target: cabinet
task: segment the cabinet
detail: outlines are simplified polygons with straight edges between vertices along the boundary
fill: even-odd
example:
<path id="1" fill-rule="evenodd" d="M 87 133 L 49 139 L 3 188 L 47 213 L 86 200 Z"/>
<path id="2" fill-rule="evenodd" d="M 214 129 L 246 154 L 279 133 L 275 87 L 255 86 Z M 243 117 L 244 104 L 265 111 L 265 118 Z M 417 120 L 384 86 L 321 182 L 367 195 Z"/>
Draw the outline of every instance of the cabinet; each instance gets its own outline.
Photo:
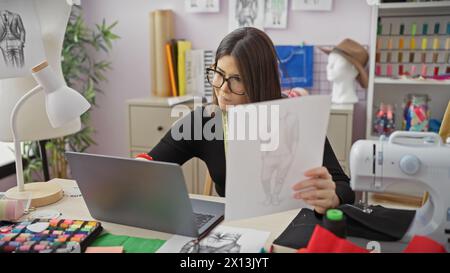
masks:
<path id="1" fill-rule="evenodd" d="M 167 99 L 161 98 L 144 98 L 140 99 L 127 100 L 127 115 L 128 125 L 129 147 L 130 156 L 133 157 L 140 153 L 148 153 L 170 129 L 172 125 L 177 119 L 177 117 L 171 117 L 171 108 L 168 104 Z M 348 173 L 348 161 L 349 153 L 352 142 L 353 105 L 332 105 L 330 120 L 328 130 L 328 137 L 339 161 L 346 172 Z M 195 194 L 202 194 L 204 186 L 207 168 L 204 162 L 198 159 L 193 159 L 182 166 L 187 186 L 189 192 Z M 194 104 L 183 104 L 193 110 Z"/>
<path id="2" fill-rule="evenodd" d="M 171 116 L 171 108 L 168 104 L 167 99 L 161 98 L 145 98 L 141 99 L 133 99 L 127 101 L 127 114 L 128 128 L 129 152 L 131 157 L 141 153 L 146 153 L 150 151 L 170 129 L 172 125 L 178 118 Z M 187 187 L 189 193 L 198 194 L 202 193 L 207 169 L 203 161 L 195 158 L 185 163 L 182 167 Z M 182 104 L 193 110 L 194 103 Z"/>
<path id="3" fill-rule="evenodd" d="M 345 172 L 349 175 L 349 154 L 351 147 L 352 143 L 353 125 L 353 118 L 354 106 L 346 104 L 344 105 L 332 105 L 330 114 L 330 118 L 328 127 L 327 136 L 334 151 L 336 156 Z"/>

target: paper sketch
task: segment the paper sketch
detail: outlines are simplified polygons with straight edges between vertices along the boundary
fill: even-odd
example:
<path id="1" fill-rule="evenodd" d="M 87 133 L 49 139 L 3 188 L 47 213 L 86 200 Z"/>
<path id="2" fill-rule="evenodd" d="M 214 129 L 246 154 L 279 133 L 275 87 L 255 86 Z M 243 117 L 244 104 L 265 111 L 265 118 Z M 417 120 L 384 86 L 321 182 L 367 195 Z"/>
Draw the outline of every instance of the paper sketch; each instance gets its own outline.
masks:
<path id="1" fill-rule="evenodd" d="M 307 96 L 246 105 L 241 108 L 237 107 L 229 110 L 228 115 L 228 127 L 226 163 L 226 200 L 225 217 L 226 221 L 261 216 L 301 208 L 309 207 L 305 202 L 293 198 L 294 191 L 290 188 L 295 184 L 306 179 L 303 173 L 310 169 L 322 166 L 325 140 L 328 124 L 331 102 L 331 96 Z M 279 143 L 277 149 L 270 151 L 262 151 L 263 138 L 259 134 L 256 140 L 247 139 L 243 140 L 232 136 L 230 132 L 238 131 L 253 126 L 250 124 L 234 125 L 231 119 L 243 114 L 250 105 L 273 107 L 278 106 L 279 110 L 279 128 L 271 128 L 274 138 L 279 137 Z M 268 122 L 272 117 L 258 116 L 259 126 Z"/>
<path id="2" fill-rule="evenodd" d="M 220 4 L 219 0 L 185 0 L 185 6 L 186 12 L 196 13 L 205 12 L 219 12 L 220 10 Z"/>
<path id="3" fill-rule="evenodd" d="M 299 138 L 299 128 L 300 124 L 295 112 L 291 113 L 286 111 L 281 114 L 279 122 L 283 127 L 279 129 L 280 136 L 279 141 L 279 148 L 274 151 L 268 151 L 262 152 L 262 156 L 261 181 L 264 193 L 265 194 L 264 205 L 271 205 L 278 206 L 282 200 L 280 199 L 280 195 L 295 158 L 295 153 L 297 149 Z"/>
<path id="4" fill-rule="evenodd" d="M 249 229 L 235 228 L 222 226 L 218 226 L 206 237 L 197 243 L 193 238 L 176 235 L 167 241 L 157 252 L 160 253 L 258 253 L 265 244 L 270 234 L 270 232 Z"/>
<path id="5" fill-rule="evenodd" d="M 286 0 L 266 0 L 265 3 L 265 28 L 274 28 L 283 29 L 287 28 L 288 10 L 288 1 Z"/>
<path id="6" fill-rule="evenodd" d="M 292 10 L 305 11 L 331 11 L 332 9 L 333 0 L 293 0 L 292 6 Z"/>
<path id="7" fill-rule="evenodd" d="M 0 46 L 5 64 L 8 66 L 19 67 L 24 67 L 24 54 L 23 49 L 25 45 L 26 37 L 26 32 L 20 15 L 12 12 L 8 10 L 0 10 L 0 28 L 1 32 L 0 37 Z"/>
<path id="8" fill-rule="evenodd" d="M 265 0 L 229 0 L 229 7 L 230 10 L 229 15 L 229 30 L 230 32 L 238 28 L 245 27 L 253 27 L 257 28 L 262 29 L 264 28 L 265 6 Z"/>
<path id="9" fill-rule="evenodd" d="M 45 55 L 44 50 L 39 22 L 34 5 L 34 1 L 24 0 L 4 0 L 0 2 L 0 49 L 2 56 L 0 63 L 0 78 L 8 78 L 24 76 L 31 73 L 31 68 L 45 59 Z"/>
<path id="10" fill-rule="evenodd" d="M 241 246 L 238 241 L 242 235 L 238 233 L 231 233 L 213 232 L 199 243 L 195 243 L 194 241 L 190 241 L 183 246 L 180 253 L 240 253 Z"/>

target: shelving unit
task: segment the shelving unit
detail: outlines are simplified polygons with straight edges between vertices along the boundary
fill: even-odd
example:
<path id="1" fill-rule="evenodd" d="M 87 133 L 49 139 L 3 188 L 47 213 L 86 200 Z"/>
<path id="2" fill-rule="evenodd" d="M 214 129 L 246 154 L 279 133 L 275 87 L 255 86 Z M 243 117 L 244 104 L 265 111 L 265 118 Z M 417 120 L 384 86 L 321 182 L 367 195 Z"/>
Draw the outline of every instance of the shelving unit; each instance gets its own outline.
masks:
<path id="1" fill-rule="evenodd" d="M 405 65 L 407 71 L 412 71 L 412 66 L 417 64 L 417 73 L 421 73 L 421 67 L 422 58 L 414 58 L 412 64 L 409 57 L 412 52 L 421 54 L 423 37 L 428 39 L 428 48 L 433 45 L 433 39 L 439 39 L 439 49 L 432 48 L 428 51 L 440 52 L 437 66 L 427 57 L 425 63 L 433 68 L 440 65 L 439 74 L 447 72 L 450 66 L 446 59 L 446 54 L 450 52 L 445 43 L 449 37 L 446 24 L 450 23 L 450 1 L 438 1 L 434 2 L 380 3 L 373 5 L 372 14 L 371 40 L 370 51 L 370 71 L 367 104 L 366 139 L 379 140 L 379 135 L 373 132 L 376 111 L 381 103 L 395 105 L 395 130 L 402 130 L 404 99 L 409 94 L 427 94 L 430 100 L 428 105 L 431 112 L 431 118 L 441 120 L 450 99 L 450 81 L 413 79 L 402 76 L 398 77 L 393 73 L 393 77 L 387 77 L 384 70 L 381 76 L 376 76 L 377 68 L 377 51 L 378 33 L 383 38 L 389 34 L 394 40 L 393 45 L 390 49 L 393 57 L 390 61 L 378 59 L 379 63 L 393 63 L 393 71 L 400 72 L 399 65 Z M 412 197 L 423 197 L 423 189 L 412 185 L 407 188 L 403 184 L 401 187 L 389 189 L 398 196 L 399 203 L 403 202 L 400 196 L 405 195 Z M 383 20 L 401 21 L 401 23 L 392 24 L 390 31 L 383 27 L 382 32 L 378 32 L 379 18 Z M 422 40 L 417 40 L 415 47 L 411 49 L 411 39 L 414 35 L 412 28 L 405 25 L 412 25 L 413 21 L 417 28 L 416 38 Z M 439 34 L 434 34 L 434 27 L 439 18 L 444 19 L 441 23 Z M 423 33 L 425 19 L 429 25 L 427 34 Z M 407 55 L 400 59 L 396 58 L 400 51 Z M 404 40 L 404 48 L 400 47 L 400 35 Z M 382 39 L 382 49 L 387 47 Z M 404 28 L 402 35 L 400 29 L 402 23 Z M 433 38 L 427 37 L 433 33 Z"/>
<path id="2" fill-rule="evenodd" d="M 397 79 L 381 77 L 377 77 L 374 81 L 375 84 L 382 84 L 403 85 L 433 85 L 446 86 L 450 86 L 450 80 L 441 81 L 437 80 L 427 79 L 423 80 L 415 79 L 401 79 L 403 78 Z"/>
<path id="3" fill-rule="evenodd" d="M 432 21 L 439 16 L 449 16 L 448 22 L 440 28 L 440 34 L 433 36 L 440 39 L 438 52 L 439 52 L 439 60 L 440 74 L 450 67 L 450 63 L 446 63 L 444 56 L 450 52 L 445 46 L 446 38 L 450 37 L 446 33 L 447 23 L 450 23 L 450 1 L 438 1 L 434 2 L 414 2 L 392 3 L 381 3 L 373 5 L 372 16 L 371 41 L 370 52 L 370 76 L 368 92 L 367 107 L 366 139 L 377 139 L 380 137 L 373 132 L 374 114 L 381 102 L 395 105 L 396 129 L 402 130 L 403 110 L 404 97 L 410 94 L 426 94 L 430 97 L 429 107 L 431 110 L 431 118 L 441 120 L 444 114 L 445 109 L 450 99 L 450 80 L 443 81 L 430 79 L 413 79 L 402 77 L 396 77 L 376 76 L 376 61 L 378 30 L 379 18 L 400 17 L 405 20 L 405 24 L 412 21 L 419 17 L 428 17 Z M 404 32 L 405 42 L 405 49 L 407 55 L 408 53 L 409 40 L 411 35 L 409 28 Z M 403 61 L 398 62 L 408 67 L 408 57 L 403 57 Z M 417 40 L 415 50 L 411 50 L 411 52 L 420 50 L 420 40 Z M 394 55 L 398 55 L 398 49 L 395 45 L 392 49 Z M 398 36 L 393 35 L 396 46 L 398 43 Z M 394 65 L 394 70 L 398 69 L 398 63 L 396 67 L 395 61 L 391 61 Z M 430 23 L 429 34 L 433 32 L 433 27 Z M 418 33 L 422 26 L 417 24 Z M 428 45 L 430 48 L 432 40 L 431 37 Z M 398 27 L 397 25 L 394 34 L 398 32 Z M 418 39 L 425 37 L 418 34 Z M 419 65 L 416 58 L 414 63 Z M 417 67 L 418 72 L 420 73 L 420 67 Z"/>

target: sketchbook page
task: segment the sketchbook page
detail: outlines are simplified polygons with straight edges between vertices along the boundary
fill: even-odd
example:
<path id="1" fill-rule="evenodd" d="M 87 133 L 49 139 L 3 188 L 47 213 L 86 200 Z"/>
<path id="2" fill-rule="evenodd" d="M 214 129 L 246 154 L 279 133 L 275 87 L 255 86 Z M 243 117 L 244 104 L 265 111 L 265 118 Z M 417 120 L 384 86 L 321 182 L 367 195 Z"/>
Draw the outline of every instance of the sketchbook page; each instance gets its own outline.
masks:
<path id="1" fill-rule="evenodd" d="M 186 12 L 191 13 L 203 13 L 201 12 L 210 13 L 216 13 L 220 11 L 220 1 L 218 0 L 185 0 L 185 8 Z"/>
<path id="2" fill-rule="evenodd" d="M 44 61 L 46 58 L 41 34 L 40 23 L 34 4 L 27 0 L 4 0 L 0 2 L 0 48 L 2 53 L 2 57 L 0 63 L 0 78 L 11 78 L 27 76 L 31 74 L 31 68 Z"/>
<path id="3" fill-rule="evenodd" d="M 331 96 L 307 96 L 234 107 L 228 111 L 228 124 L 226 162 L 226 202 L 225 217 L 226 221 L 262 216 L 295 209 L 308 207 L 306 203 L 300 200 L 293 199 L 293 185 L 305 179 L 304 172 L 310 169 L 322 166 L 324 147 L 330 112 L 331 102 Z M 249 117 L 256 111 L 258 118 L 258 122 L 249 123 Z M 244 130 L 248 132 L 245 137 L 240 133 Z M 258 130 L 257 135 L 251 133 Z M 242 117 L 247 114 L 247 118 Z"/>
<path id="4" fill-rule="evenodd" d="M 266 28 L 285 29 L 287 28 L 288 14 L 288 0 L 266 0 L 265 20 L 264 27 Z"/>
<path id="5" fill-rule="evenodd" d="M 156 253 L 259 253 L 264 246 L 270 235 L 270 232 L 248 229 L 219 226 L 197 244 L 194 243 L 194 238 L 176 235 L 170 238 Z"/>

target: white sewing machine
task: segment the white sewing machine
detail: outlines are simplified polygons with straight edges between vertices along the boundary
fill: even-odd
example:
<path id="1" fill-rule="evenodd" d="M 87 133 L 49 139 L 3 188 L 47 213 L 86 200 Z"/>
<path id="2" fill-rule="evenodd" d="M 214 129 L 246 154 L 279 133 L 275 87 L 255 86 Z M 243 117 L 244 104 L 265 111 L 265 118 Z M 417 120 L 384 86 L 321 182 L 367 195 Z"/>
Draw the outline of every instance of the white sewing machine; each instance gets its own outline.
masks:
<path id="1" fill-rule="evenodd" d="M 429 193 L 429 199 L 423 207 L 417 210 L 414 220 L 402 241 L 408 241 L 415 235 L 423 235 L 431 238 L 445 246 L 450 251 L 449 242 L 450 234 L 448 234 L 450 227 L 450 145 L 444 145 L 439 135 L 434 133 L 404 132 L 399 131 L 392 134 L 389 139 L 380 138 L 380 141 L 362 140 L 358 141 L 352 146 L 350 156 L 351 186 L 353 190 L 367 192 L 388 192 L 391 184 L 402 184 L 406 187 L 412 184 L 418 184 Z"/>

